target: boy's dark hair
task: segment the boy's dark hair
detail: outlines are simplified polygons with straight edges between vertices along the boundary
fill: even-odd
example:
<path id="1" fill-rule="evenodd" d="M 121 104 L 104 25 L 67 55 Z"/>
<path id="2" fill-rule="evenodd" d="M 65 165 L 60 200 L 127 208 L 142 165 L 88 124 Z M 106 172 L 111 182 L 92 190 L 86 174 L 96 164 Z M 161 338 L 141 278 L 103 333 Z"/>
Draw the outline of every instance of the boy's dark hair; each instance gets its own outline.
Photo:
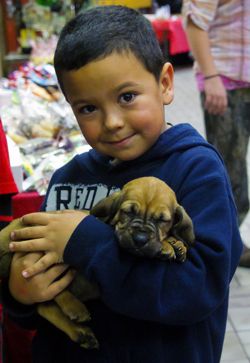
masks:
<path id="1" fill-rule="evenodd" d="M 131 51 L 145 68 L 155 76 L 156 80 L 159 80 L 164 61 L 160 47 L 150 23 L 144 16 L 137 11 L 128 7 L 118 6 L 101 6 L 92 8 L 79 14 L 65 25 L 61 32 L 55 53 L 54 62 L 55 69 L 61 89 L 63 90 L 62 77 L 64 71 L 77 70 L 92 61 L 104 58 L 114 52 L 122 53 Z"/>

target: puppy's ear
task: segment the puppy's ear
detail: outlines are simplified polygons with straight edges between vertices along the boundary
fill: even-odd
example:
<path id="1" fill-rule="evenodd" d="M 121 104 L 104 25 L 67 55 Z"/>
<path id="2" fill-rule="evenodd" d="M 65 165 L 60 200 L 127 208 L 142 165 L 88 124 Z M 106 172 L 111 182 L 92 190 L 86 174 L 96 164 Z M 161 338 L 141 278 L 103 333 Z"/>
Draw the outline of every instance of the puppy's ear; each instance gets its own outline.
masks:
<path id="1" fill-rule="evenodd" d="M 91 209 L 90 214 L 95 216 L 100 219 L 104 222 L 107 223 L 112 224 L 112 221 L 116 214 L 119 208 L 121 201 L 121 193 L 122 192 L 119 191 L 115 192 L 111 195 L 103 199 L 99 202 Z"/>
<path id="2" fill-rule="evenodd" d="M 174 236 L 182 240 L 185 244 L 189 246 L 193 244 L 195 238 L 193 224 L 191 219 L 185 210 L 182 206 L 178 205 L 175 211 L 174 222 L 171 231 Z"/>

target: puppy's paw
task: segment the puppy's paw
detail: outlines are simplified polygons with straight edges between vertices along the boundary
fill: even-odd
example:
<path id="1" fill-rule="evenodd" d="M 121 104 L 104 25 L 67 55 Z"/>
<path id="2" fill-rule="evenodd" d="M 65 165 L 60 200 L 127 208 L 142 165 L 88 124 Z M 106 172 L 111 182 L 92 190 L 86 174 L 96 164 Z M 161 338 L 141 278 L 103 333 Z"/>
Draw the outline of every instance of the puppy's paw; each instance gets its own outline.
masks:
<path id="1" fill-rule="evenodd" d="M 185 262 L 187 255 L 187 248 L 182 241 L 178 240 L 173 237 L 169 237 L 168 241 L 171 246 L 173 247 L 175 255 L 175 258 L 177 262 Z"/>
<path id="2" fill-rule="evenodd" d="M 75 341 L 83 348 L 86 349 L 97 349 L 99 348 L 99 344 L 94 334 L 90 328 L 88 327 L 78 326 L 77 329 L 76 334 L 77 332 L 77 337 Z"/>
<path id="3" fill-rule="evenodd" d="M 99 348 L 99 344 L 93 332 L 88 326 L 84 326 L 80 324 L 75 323 L 70 325 L 70 329 L 67 329 L 67 331 L 65 331 L 71 339 L 73 341 L 81 346 L 82 348 L 87 349 L 97 349 Z"/>
<path id="4" fill-rule="evenodd" d="M 168 260 L 175 260 L 176 258 L 176 254 L 174 249 L 172 245 L 167 240 L 162 242 L 162 248 L 160 253 L 158 257 L 161 259 Z"/>

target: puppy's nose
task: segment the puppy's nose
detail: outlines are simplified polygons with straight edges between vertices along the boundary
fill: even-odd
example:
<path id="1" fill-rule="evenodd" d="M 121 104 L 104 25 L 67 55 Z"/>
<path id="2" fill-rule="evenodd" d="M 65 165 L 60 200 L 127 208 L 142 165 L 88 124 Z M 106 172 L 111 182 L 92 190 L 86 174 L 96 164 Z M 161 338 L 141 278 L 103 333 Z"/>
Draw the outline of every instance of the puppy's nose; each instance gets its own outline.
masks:
<path id="1" fill-rule="evenodd" d="M 145 232 L 137 232 L 133 234 L 133 240 L 136 247 L 140 248 L 144 246 L 148 241 L 148 234 Z"/>

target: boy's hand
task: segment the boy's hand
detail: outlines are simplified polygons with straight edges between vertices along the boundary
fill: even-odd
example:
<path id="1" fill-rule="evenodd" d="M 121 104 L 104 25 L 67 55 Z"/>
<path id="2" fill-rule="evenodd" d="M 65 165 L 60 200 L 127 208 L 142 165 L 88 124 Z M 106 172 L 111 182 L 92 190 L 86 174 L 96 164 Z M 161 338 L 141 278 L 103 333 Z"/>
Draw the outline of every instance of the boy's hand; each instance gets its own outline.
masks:
<path id="1" fill-rule="evenodd" d="M 30 277 L 45 270 L 52 265 L 63 262 L 63 252 L 70 237 L 77 226 L 88 214 L 82 211 L 68 210 L 50 213 L 42 212 L 29 214 L 23 217 L 22 221 L 27 227 L 11 232 L 11 240 L 20 242 L 11 242 L 10 249 L 13 252 L 44 252 L 36 262 L 23 270 L 22 274 L 25 278 Z"/>
<path id="2" fill-rule="evenodd" d="M 12 260 L 9 282 L 9 288 L 10 292 L 15 299 L 21 303 L 29 305 L 35 303 L 41 302 L 53 299 L 56 295 L 62 291 L 68 286 L 75 276 L 75 272 L 72 269 L 67 272 L 59 279 L 60 275 L 68 269 L 68 266 L 63 264 L 59 264 L 52 267 L 46 271 L 35 276 L 27 279 L 24 278 L 21 273 L 23 269 L 33 264 L 41 258 L 42 253 L 31 253 L 25 254 L 19 253 L 15 253 Z"/>

